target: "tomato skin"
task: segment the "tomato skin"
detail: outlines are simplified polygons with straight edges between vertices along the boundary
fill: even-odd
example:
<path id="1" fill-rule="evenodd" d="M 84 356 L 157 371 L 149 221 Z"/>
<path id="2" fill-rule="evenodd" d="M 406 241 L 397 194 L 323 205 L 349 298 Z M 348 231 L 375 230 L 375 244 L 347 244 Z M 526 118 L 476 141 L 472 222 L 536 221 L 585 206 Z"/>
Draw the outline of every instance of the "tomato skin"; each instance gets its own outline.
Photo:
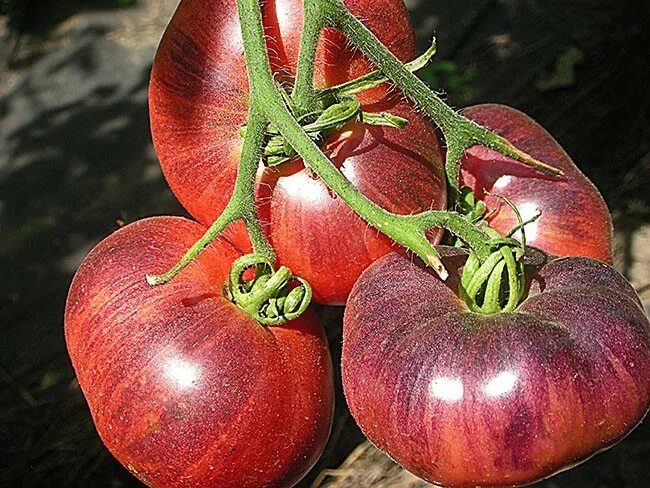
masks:
<path id="1" fill-rule="evenodd" d="M 475 147 L 467 151 L 462 164 L 462 184 L 468 186 L 492 209 L 500 209 L 490 220 L 490 226 L 504 234 L 518 223 L 511 209 L 498 200 L 497 195 L 510 199 L 522 212 L 524 219 L 530 218 L 540 209 L 542 213 L 538 221 L 526 226 L 526 238 L 528 243 L 557 256 L 586 256 L 612 264 L 612 226 L 611 217 L 602 196 L 585 175 L 577 168 L 568 155 L 548 132 L 527 115 L 507 106 L 492 104 L 484 104 L 463 109 L 464 115 L 504 137 L 516 146 L 539 160 L 563 170 L 565 176 L 557 178 L 548 177 L 507 158 L 487 148 Z"/>
<path id="2" fill-rule="evenodd" d="M 248 107 L 248 86 L 235 1 L 183 0 L 161 41 L 153 68 L 150 87 L 150 116 L 154 143 L 165 176 L 173 192 L 188 211 L 203 224 L 209 225 L 221 214 L 232 193 L 242 142 L 239 129 L 245 123 Z M 278 262 L 312 283 L 315 300 L 326 304 L 343 304 L 360 272 L 377 257 L 398 249 L 384 236 L 371 229 L 297 162 L 281 168 L 260 169 L 257 186 L 258 202 L 264 226 L 278 254 Z M 446 207 L 446 194 L 441 151 L 434 132 L 428 121 L 385 85 L 359 95 L 365 110 L 372 112 L 388 111 L 406 118 L 411 122 L 405 129 L 376 128 L 357 123 L 332 136 L 325 144 L 324 151 L 333 158 L 345 176 L 369 198 L 397 213 L 407 214 Z M 277 0 L 265 3 L 264 19 L 272 65 L 278 76 L 288 81 L 294 76 L 302 21 L 301 3 L 297 0 Z M 402 60 L 412 59 L 417 54 L 407 12 L 401 0 L 348 1 L 350 9 Z M 315 85 L 332 86 L 371 71 L 371 63 L 349 45 L 339 32 L 327 28 L 322 35 L 315 64 Z M 243 225 L 235 224 L 227 234 L 241 249 L 251 249 Z M 440 241 L 440 232 L 429 235 L 434 242 Z"/>
<path id="3" fill-rule="evenodd" d="M 68 296 L 65 319 L 66 344 L 81 387 L 102 440 L 117 459 L 144 483 L 154 487 L 291 487 L 313 466 L 327 441 L 333 413 L 333 391 L 332 368 L 326 340 L 314 312 L 310 311 L 285 326 L 264 328 L 222 296 L 222 286 L 232 261 L 242 253 L 222 239 L 215 242 L 191 265 L 166 286 L 150 287 L 144 280 L 145 273 L 159 273 L 174 263 L 205 229 L 200 225 L 182 218 L 157 217 L 133 223 L 107 238 L 92 251 L 75 276 Z"/>
<path id="4" fill-rule="evenodd" d="M 650 407 L 650 324 L 632 287 L 613 269 L 598 261 L 579 257 L 551 258 L 539 251 L 528 255 L 537 260 L 537 270 L 528 267 L 531 278 L 529 296 L 515 312 L 484 316 L 470 312 L 457 295 L 459 271 L 467 257 L 463 251 L 441 248 L 450 277 L 448 284 L 402 256 L 392 254 L 379 259 L 364 272 L 350 294 L 344 318 L 342 372 L 344 390 L 351 413 L 369 439 L 407 469 L 430 482 L 450 487 L 515 486 L 534 482 L 584 460 L 621 439 L 640 422 Z"/>

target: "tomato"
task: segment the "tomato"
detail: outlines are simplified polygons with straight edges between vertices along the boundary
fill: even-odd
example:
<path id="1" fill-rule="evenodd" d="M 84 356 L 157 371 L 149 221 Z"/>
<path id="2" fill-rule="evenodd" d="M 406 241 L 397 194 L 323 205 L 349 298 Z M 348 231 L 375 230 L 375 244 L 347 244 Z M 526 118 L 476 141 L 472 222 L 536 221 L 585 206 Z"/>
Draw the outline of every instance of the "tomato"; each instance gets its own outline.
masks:
<path id="1" fill-rule="evenodd" d="M 150 116 L 154 143 L 165 176 L 172 190 L 188 211 L 202 223 L 209 225 L 220 215 L 232 193 L 242 142 L 239 130 L 245 123 L 248 107 L 248 84 L 235 1 L 183 0 L 166 31 L 156 55 L 150 85 Z M 342 202 L 318 179 L 305 170 L 301 161 L 295 160 L 279 167 L 260 169 L 257 187 L 259 212 L 279 262 L 310 282 L 317 301 L 330 304 L 342 304 L 360 273 L 378 257 L 398 249 L 391 240 L 371 228 Z M 370 112 L 386 111 L 410 120 L 406 128 L 398 129 L 351 123 L 325 140 L 323 148 L 347 179 L 371 200 L 393 212 L 407 214 L 446 207 L 446 195 L 441 152 L 431 125 L 386 84 L 359 95 L 364 110 Z M 273 68 L 279 79 L 291 84 L 295 71 L 302 20 L 301 2 L 297 0 L 277 0 L 264 2 L 264 18 Z M 401 0 L 348 1 L 349 8 L 403 61 L 415 57 L 415 43 L 407 12 Z M 315 84 L 320 87 L 336 85 L 370 71 L 373 66 L 335 30 L 327 28 L 322 35 L 316 61 Z M 235 225 L 228 236 L 242 248 L 250 248 L 242 225 Z M 441 232 L 432 232 L 431 240 L 438 241 Z"/>
<path id="2" fill-rule="evenodd" d="M 611 217 L 604 201 L 597 189 L 575 165 L 567 154 L 548 132 L 527 115 L 507 106 L 488 104 L 466 108 L 463 112 L 465 116 L 494 131 L 537 159 L 563 170 L 564 177 L 556 178 L 544 176 L 487 148 L 475 147 L 468 150 L 462 164 L 462 184 L 470 187 L 480 199 L 484 200 L 490 209 L 498 209 L 490 220 L 490 226 L 502 233 L 506 233 L 517 224 L 516 216 L 497 196 L 507 197 L 517 206 L 525 220 L 535 215 L 539 209 L 543 212 L 537 221 L 526 226 L 526 239 L 529 244 L 543 249 L 549 253 L 560 256 L 582 256 L 595 258 L 608 263 L 612 263 L 612 226 Z"/>
<path id="3" fill-rule="evenodd" d="M 223 296 L 222 288 L 232 261 L 242 253 L 224 240 L 217 240 L 190 266 L 166 286 L 152 287 L 145 282 L 145 273 L 158 273 L 171 266 L 204 231 L 201 225 L 181 218 L 159 217 L 133 223 L 105 239 L 91 252 L 75 275 L 66 304 L 65 331 L 68 350 L 99 435 L 112 454 L 140 480 L 152 487 L 291 487 L 314 465 L 328 438 L 333 412 L 333 390 L 332 367 L 324 334 L 312 310 L 282 327 L 261 326 Z"/>
<path id="4" fill-rule="evenodd" d="M 393 253 L 377 261 L 363 273 L 349 297 L 344 319 L 342 369 L 344 392 L 352 414 L 367 437 L 400 464 L 425 480 L 448 487 L 509 486 L 531 483 L 584 460 L 621 439 L 640 422 L 650 407 L 650 326 L 635 292 L 622 276 L 601 261 L 579 257 L 553 258 L 539 251 L 529 251 L 527 271 L 531 290 L 515 312 L 483 315 L 470 312 L 458 294 L 459 269 L 465 263 L 466 251 L 441 248 L 450 277 L 447 283 L 406 258 Z"/>

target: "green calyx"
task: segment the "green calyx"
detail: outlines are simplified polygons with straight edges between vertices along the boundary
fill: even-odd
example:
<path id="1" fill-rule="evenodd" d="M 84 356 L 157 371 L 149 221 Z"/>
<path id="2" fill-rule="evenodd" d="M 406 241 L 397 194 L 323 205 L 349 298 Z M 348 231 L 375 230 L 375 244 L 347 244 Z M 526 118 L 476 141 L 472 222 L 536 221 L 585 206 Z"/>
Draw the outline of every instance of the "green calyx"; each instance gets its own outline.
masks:
<path id="1" fill-rule="evenodd" d="M 493 252 L 485 262 L 481 263 L 475 253 L 471 252 L 463 270 L 460 287 L 461 296 L 472 311 L 483 314 L 490 314 L 514 311 L 519 304 L 525 293 L 525 276 L 523 260 L 523 255 L 518 249 L 513 251 L 512 247 L 506 245 Z"/>
<path id="2" fill-rule="evenodd" d="M 472 249 L 462 271 L 459 293 L 471 311 L 482 314 L 490 314 L 514 311 L 525 296 L 526 286 L 524 259 L 526 244 L 524 227 L 539 218 L 539 213 L 528 221 L 524 221 L 515 205 L 506 198 L 500 197 L 514 212 L 519 223 L 503 237 L 487 226 L 487 220 L 493 212 L 488 212 L 485 203 L 477 200 L 474 195 L 464 189 L 461 193 L 467 215 L 474 222 L 483 227 L 485 231 L 491 238 L 488 244 L 493 252 L 483 261 Z M 517 231 L 521 232 L 521 242 L 512 237 Z M 464 207 L 462 202 L 459 206 Z"/>
<path id="3" fill-rule="evenodd" d="M 230 272 L 228 290 L 231 300 L 249 315 L 263 325 L 270 326 L 276 326 L 281 325 L 300 316 L 307 308 L 311 300 L 312 292 L 310 285 L 304 280 L 293 276 L 290 270 L 282 265 L 276 272 L 268 258 L 255 254 L 249 254 L 241 257 L 234 262 Z M 248 280 L 243 277 L 249 269 L 255 269 L 254 278 Z"/>
<path id="4" fill-rule="evenodd" d="M 322 143 L 330 133 L 341 130 L 348 122 L 357 121 L 369 125 L 403 128 L 408 124 L 408 120 L 385 112 L 378 113 L 364 112 L 358 99 L 353 96 L 345 96 L 336 100 L 324 110 L 309 113 L 296 118 L 304 131 L 312 140 L 318 144 Z M 267 132 L 267 141 L 263 153 L 263 161 L 266 167 L 276 166 L 288 161 L 296 156 L 296 152 L 274 125 L 269 125 Z M 242 127 L 240 133 L 245 137 L 246 127 Z"/>

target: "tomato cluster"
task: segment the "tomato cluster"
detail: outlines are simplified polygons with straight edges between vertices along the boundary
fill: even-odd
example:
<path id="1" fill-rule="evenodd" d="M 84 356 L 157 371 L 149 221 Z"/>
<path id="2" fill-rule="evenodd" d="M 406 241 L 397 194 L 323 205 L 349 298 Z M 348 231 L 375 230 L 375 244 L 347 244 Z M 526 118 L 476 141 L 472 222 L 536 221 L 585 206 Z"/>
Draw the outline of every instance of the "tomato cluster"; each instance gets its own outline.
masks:
<path id="1" fill-rule="evenodd" d="M 650 345 L 648 322 L 630 285 L 603 262 L 611 262 L 611 218 L 599 193 L 547 132 L 525 115 L 505 106 L 481 105 L 464 110 L 466 116 L 500 134 L 532 156 L 564 171 L 562 179 L 545 177 L 489 149 L 477 146 L 465 152 L 461 181 L 486 203 L 488 224 L 503 234 L 516 224 L 516 217 L 499 197 L 508 197 L 526 218 L 542 209 L 542 218 L 525 226 L 528 243 L 542 249 L 526 255 L 527 298 L 515 312 L 483 317 L 469 311 L 459 296 L 459 275 L 467 253 L 441 248 L 450 276 L 445 284 L 407 256 L 402 249 L 359 217 L 293 154 L 277 166 L 260 165 L 255 188 L 256 210 L 279 263 L 311 284 L 316 302 L 347 305 L 344 324 L 343 383 L 352 414 L 370 440 L 415 474 L 446 486 L 496 486 L 531 482 L 587 457 L 621 438 L 644 416 L 650 401 Z M 311 310 L 282 326 L 264 327 L 236 305 L 226 288 L 232 263 L 252 248 L 245 226 L 236 221 L 169 284 L 151 288 L 143 277 L 170 269 L 225 209 L 234 190 L 250 99 L 236 0 L 182 0 L 161 42 L 150 79 L 150 113 L 153 141 L 169 186 L 196 221 L 159 216 L 131 224 L 101 242 L 84 261 L 73 281 L 66 306 L 65 329 L 69 353 L 99 434 L 113 455 L 142 482 L 154 487 L 291 487 L 315 464 L 326 443 L 332 422 L 334 387 L 328 345 L 315 313 Z M 363 113 L 389 113 L 409 121 L 405 128 L 375 126 L 356 119 L 323 134 L 318 144 L 344 177 L 373 202 L 391 212 L 406 215 L 447 207 L 443 141 L 432 125 L 388 83 L 357 94 Z M 268 53 L 278 84 L 290 87 L 295 79 L 303 13 L 301 0 L 266 0 L 262 8 Z M 402 0 L 348 0 L 345 5 L 403 62 L 415 57 L 415 39 Z M 314 84 L 318 88 L 336 86 L 368 73 L 374 66 L 335 29 L 325 28 L 316 53 Z M 436 228 L 426 236 L 438 244 L 443 232 Z M 554 259 L 549 255 L 586 257 Z"/>

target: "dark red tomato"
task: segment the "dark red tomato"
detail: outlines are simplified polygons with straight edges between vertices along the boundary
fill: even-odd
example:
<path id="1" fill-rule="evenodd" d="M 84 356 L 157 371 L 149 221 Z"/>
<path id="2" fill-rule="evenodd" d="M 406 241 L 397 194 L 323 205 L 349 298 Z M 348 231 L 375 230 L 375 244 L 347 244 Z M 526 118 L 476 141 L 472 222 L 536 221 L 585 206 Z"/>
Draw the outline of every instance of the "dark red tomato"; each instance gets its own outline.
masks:
<path id="1" fill-rule="evenodd" d="M 578 169 L 567 154 L 549 133 L 527 115 L 507 106 L 488 104 L 466 108 L 462 114 L 506 138 L 518 148 L 538 159 L 563 170 L 566 176 L 559 178 L 547 177 L 489 149 L 475 146 L 467 152 L 462 165 L 462 183 L 472 188 L 478 197 L 486 202 L 490 209 L 500 209 L 490 220 L 490 226 L 503 234 L 518 223 L 511 209 L 498 199 L 497 195 L 508 198 L 518 207 L 524 219 L 534 216 L 539 208 L 543 213 L 537 221 L 526 226 L 526 238 L 529 244 L 543 249 L 549 253 L 560 256 L 582 256 L 595 258 L 608 263 L 612 262 L 612 219 L 602 197 L 594 185 Z"/>
<path id="2" fill-rule="evenodd" d="M 108 237 L 91 252 L 75 275 L 68 297 L 65 318 L 66 344 L 81 387 L 102 440 L 115 457 L 140 480 L 152 487 L 290 487 L 303 477 L 321 454 L 329 433 L 333 410 L 332 367 L 324 334 L 312 310 L 282 327 L 262 327 L 222 295 L 222 287 L 232 261 L 241 253 L 225 241 L 217 240 L 190 266 L 166 286 L 152 287 L 145 282 L 145 273 L 159 273 L 175 263 L 205 229 L 198 224 L 181 218 L 159 217 L 136 222 Z"/>
<path id="3" fill-rule="evenodd" d="M 448 283 L 396 253 L 378 260 L 363 273 L 349 297 L 344 319 L 342 366 L 343 388 L 352 414 L 369 439 L 407 469 L 427 480 L 447 487 L 512 486 L 531 483 L 580 462 L 619 441 L 642 420 L 650 405 L 650 326 L 635 292 L 622 276 L 601 261 L 581 257 L 551 258 L 539 251 L 529 252 L 530 291 L 516 311 L 485 316 L 470 312 L 458 295 L 458 276 L 466 257 L 465 251 L 440 248 L 450 275 Z"/>
<path id="4" fill-rule="evenodd" d="M 163 37 L 154 64 L 150 88 L 150 111 L 153 139 L 165 176 L 174 193 L 193 216 L 208 226 L 219 216 L 231 196 L 242 143 L 239 129 L 246 121 L 248 106 L 248 86 L 235 1 L 183 0 Z M 344 303 L 351 288 L 361 272 L 378 257 L 398 249 L 391 240 L 375 231 L 332 194 L 322 182 L 308 174 L 299 160 L 278 168 L 259 170 L 258 205 L 271 242 L 277 252 L 279 262 L 310 282 L 317 301 L 330 304 Z M 407 214 L 446 207 L 446 193 L 439 146 L 429 122 L 412 110 L 412 106 L 384 85 L 360 95 L 364 110 L 371 112 L 387 111 L 409 119 L 406 129 L 378 128 L 355 123 L 329 138 L 323 148 L 347 178 L 370 199 L 396 213 Z M 302 21 L 301 1 L 296 0 L 278 0 L 264 2 L 265 24 L 274 70 L 289 83 L 294 75 Z M 416 53 L 414 39 L 407 12 L 401 0 L 348 1 L 351 10 L 401 59 L 412 59 Z M 371 64 L 336 31 L 329 29 L 323 32 L 317 57 L 315 81 L 318 86 L 332 86 L 371 71 Z M 243 226 L 234 226 L 229 235 L 242 249 L 249 246 Z M 440 232 L 430 234 L 434 241 L 439 239 Z"/>

